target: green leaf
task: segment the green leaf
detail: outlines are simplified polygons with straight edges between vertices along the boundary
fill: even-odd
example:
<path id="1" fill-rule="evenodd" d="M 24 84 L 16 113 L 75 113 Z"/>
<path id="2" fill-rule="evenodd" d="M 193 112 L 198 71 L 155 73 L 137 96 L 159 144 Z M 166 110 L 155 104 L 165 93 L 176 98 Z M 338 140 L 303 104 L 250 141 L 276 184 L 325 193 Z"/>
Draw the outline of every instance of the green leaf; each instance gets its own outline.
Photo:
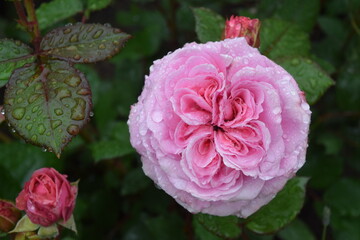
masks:
<path id="1" fill-rule="evenodd" d="M 147 176 L 145 176 L 145 175 L 141 168 L 137 168 L 127 173 L 125 176 L 121 190 L 122 195 L 128 195 L 132 194 L 137 193 L 144 189 L 151 184 L 151 182 Z"/>
<path id="2" fill-rule="evenodd" d="M 35 58 L 31 55 L 32 49 L 26 45 L 21 42 L 16 40 L 6 39 L 1 39 L 0 42 L 0 87 L 3 87 L 8 81 L 14 69 L 21 67 L 27 63 L 33 62 Z"/>
<path id="3" fill-rule="evenodd" d="M 268 19 L 263 21 L 260 31 L 261 44 L 260 47 L 260 52 L 265 55 L 272 59 L 283 57 L 296 56 L 308 56 L 310 48 L 310 43 L 308 34 L 302 31 L 300 27 L 292 23 L 280 20 L 274 19 Z"/>
<path id="4" fill-rule="evenodd" d="M 230 216 L 222 217 L 205 214 L 195 214 L 197 215 L 193 215 L 194 219 L 194 221 L 198 221 L 206 230 L 214 235 L 219 237 L 222 238 L 235 238 L 239 236 L 241 232 L 241 229 L 239 225 L 239 219 L 235 216 Z"/>
<path id="5" fill-rule="evenodd" d="M 193 219 L 193 226 L 195 233 L 196 239 L 201 240 L 220 240 L 223 239 L 215 235 L 206 229 L 199 221 L 194 218 Z"/>
<path id="6" fill-rule="evenodd" d="M 316 22 L 317 16 L 319 12 L 320 8 L 320 0 L 281 0 L 274 4 L 277 8 L 275 11 L 274 16 L 282 19 L 288 21 L 295 23 L 305 31 L 310 32 Z"/>
<path id="7" fill-rule="evenodd" d="M 31 222 L 31 221 L 27 215 L 24 215 L 17 223 L 14 229 L 8 233 L 24 232 L 28 232 L 37 230 L 40 226 L 39 224 L 35 224 Z"/>
<path id="8" fill-rule="evenodd" d="M 85 0 L 85 1 L 87 5 L 87 9 L 92 10 L 90 11 L 98 10 L 102 9 L 108 6 L 111 2 L 111 0 Z"/>
<path id="9" fill-rule="evenodd" d="M 295 220 L 278 233 L 278 236 L 283 240 L 316 240 L 315 236 L 314 235 L 310 230 L 306 224 L 300 220 L 295 219 Z"/>
<path id="10" fill-rule="evenodd" d="M 57 28 L 51 31 L 45 35 L 41 43 L 41 49 L 44 51 L 43 54 L 60 59 L 65 59 L 72 62 L 83 63 L 88 63 L 101 61 L 114 55 L 120 51 L 124 44 L 131 36 L 118 29 L 106 25 L 96 24 L 85 24 L 79 23 L 74 25 Z"/>
<path id="11" fill-rule="evenodd" d="M 36 64 L 29 65 L 15 71 L 10 79 L 8 87 L 5 92 L 5 103 L 4 107 L 7 120 L 16 131 L 21 136 L 27 141 L 37 145 L 42 146 L 53 152 L 59 157 L 63 149 L 88 121 L 90 118 L 90 113 L 92 105 L 91 100 L 91 89 L 84 75 L 66 62 L 60 61 L 50 61 L 46 64 L 42 64 L 39 68 Z"/>
<path id="12" fill-rule="evenodd" d="M 300 177 L 296 177 L 288 181 L 288 182 L 283 189 L 276 196 L 271 202 L 264 206 L 258 211 L 249 217 L 246 227 L 255 232 L 263 234 L 266 233 L 271 233 L 276 231 L 283 227 L 294 219 L 301 209 L 303 205 L 305 196 L 305 186 L 309 178 Z"/>
<path id="13" fill-rule="evenodd" d="M 331 229 L 332 235 L 334 240 L 359 240 L 360 238 L 360 216 L 356 217 L 350 217 L 340 216 L 336 214 L 332 214 L 331 221 Z"/>
<path id="14" fill-rule="evenodd" d="M 76 234 L 77 232 L 76 224 L 74 218 L 74 217 L 72 214 L 71 216 L 65 223 L 59 222 L 59 226 L 60 225 L 75 232 Z"/>
<path id="15" fill-rule="evenodd" d="M 107 159 L 124 156 L 125 155 L 131 153 L 135 151 L 132 147 L 129 140 L 130 139 L 128 127 L 125 122 L 118 122 L 113 128 L 113 134 L 110 139 L 102 140 L 91 145 L 90 147 L 95 161 L 99 161 L 103 159 Z"/>
<path id="16" fill-rule="evenodd" d="M 343 178 L 335 183 L 325 192 L 324 197 L 325 201 L 331 209 L 336 211 L 342 216 L 349 216 L 356 217 L 360 216 L 360 181 L 358 180 L 347 178 Z"/>
<path id="17" fill-rule="evenodd" d="M 42 3 L 38 9 L 36 9 L 36 14 L 40 29 L 44 29 L 51 26 L 56 23 L 67 18 L 72 16 L 82 11 L 83 11 L 83 7 L 82 2 L 81 0 L 53 0 L 51 1 L 46 3 Z"/>
<path id="18" fill-rule="evenodd" d="M 58 224 L 53 224 L 53 225 L 46 227 L 41 226 L 38 231 L 37 234 L 40 238 L 54 238 L 59 235 L 59 231 L 57 225 Z"/>
<path id="19" fill-rule="evenodd" d="M 203 43 L 210 41 L 217 41 L 221 40 L 223 31 L 225 26 L 225 21 L 223 17 L 209 9 L 200 7 L 202 8 L 192 8 L 195 18 L 196 25 L 195 29 L 199 40 Z"/>
<path id="20" fill-rule="evenodd" d="M 294 77 L 298 84 L 301 90 L 305 92 L 308 103 L 311 104 L 315 103 L 319 98 L 328 88 L 334 84 L 334 82 L 322 69 L 318 64 L 307 58 L 296 57 L 292 58 L 287 58 L 276 61 L 284 68 Z"/>

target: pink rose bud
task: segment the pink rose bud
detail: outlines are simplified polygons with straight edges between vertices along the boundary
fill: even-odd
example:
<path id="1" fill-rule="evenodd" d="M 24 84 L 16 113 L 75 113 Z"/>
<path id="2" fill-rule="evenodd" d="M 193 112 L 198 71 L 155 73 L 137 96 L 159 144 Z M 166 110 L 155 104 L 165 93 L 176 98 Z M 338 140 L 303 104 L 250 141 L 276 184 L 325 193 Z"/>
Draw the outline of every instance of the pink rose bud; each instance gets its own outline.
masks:
<path id="1" fill-rule="evenodd" d="M 3 200 L 0 199 L 0 231 L 5 232 L 7 232 L 14 228 L 14 227 L 19 219 L 20 219 L 21 215 L 20 211 L 16 208 L 15 204 L 9 201 Z"/>
<path id="2" fill-rule="evenodd" d="M 29 181 L 25 185 L 24 189 L 20 193 L 16 199 L 16 206 L 20 209 L 25 211 L 32 222 L 44 226 L 49 226 L 61 220 L 66 222 L 72 214 L 75 205 L 77 193 L 77 186 L 71 185 L 67 179 L 67 176 L 61 174 L 52 168 L 43 168 L 34 172 Z"/>
<path id="3" fill-rule="evenodd" d="M 229 20 L 226 21 L 223 35 L 223 39 L 229 38 L 244 37 L 249 45 L 258 48 L 260 45 L 260 35 L 259 37 L 260 32 L 259 31 L 261 23 L 260 23 L 259 19 L 251 19 L 247 17 L 239 16 L 231 16 Z"/>
<path id="4" fill-rule="evenodd" d="M 287 180 L 293 177 L 298 169 L 304 164 L 307 146 L 307 140 L 311 113 L 308 105 L 294 78 L 280 66 L 261 54 L 258 49 L 250 46 L 244 38 L 234 38 L 221 41 L 202 44 L 190 43 L 155 62 L 150 68 L 150 74 L 146 77 L 143 91 L 136 104 L 132 106 L 128 122 L 131 136 L 131 143 L 140 154 L 145 174 L 180 204 L 193 213 L 201 212 L 219 216 L 232 215 L 247 217 L 269 202 L 283 187 Z"/>

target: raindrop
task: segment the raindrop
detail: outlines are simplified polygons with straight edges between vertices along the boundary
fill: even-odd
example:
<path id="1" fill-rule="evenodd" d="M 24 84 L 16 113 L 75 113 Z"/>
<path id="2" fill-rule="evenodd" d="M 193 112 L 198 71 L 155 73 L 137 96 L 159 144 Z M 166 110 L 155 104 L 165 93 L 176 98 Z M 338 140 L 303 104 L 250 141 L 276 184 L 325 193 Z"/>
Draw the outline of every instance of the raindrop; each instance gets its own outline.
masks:
<path id="1" fill-rule="evenodd" d="M 11 128 L 11 132 L 16 133 L 16 130 L 13 128 Z"/>
<path id="2" fill-rule="evenodd" d="M 5 115 L 5 109 L 4 108 L 1 110 L 1 114 L 4 115 Z"/>
<path id="3" fill-rule="evenodd" d="M 26 125 L 26 129 L 30 131 L 32 129 L 33 125 L 33 124 L 30 123 Z"/>
<path id="4" fill-rule="evenodd" d="M 275 107 L 272 112 L 275 114 L 279 114 L 281 112 L 281 108 L 279 107 Z"/>
<path id="5" fill-rule="evenodd" d="M 92 37 L 95 39 L 99 38 L 103 33 L 103 30 L 101 29 L 99 30 L 98 30 L 94 33 Z"/>
<path id="6" fill-rule="evenodd" d="M 68 23 L 64 26 L 68 26 L 66 27 L 71 26 L 74 24 L 70 23 Z"/>
<path id="7" fill-rule="evenodd" d="M 310 109 L 309 103 L 308 105 L 306 102 L 302 102 L 301 105 L 302 109 L 306 111 Z"/>
<path id="8" fill-rule="evenodd" d="M 97 48 L 102 50 L 106 48 L 105 44 L 101 44 L 98 46 L 99 47 Z"/>
<path id="9" fill-rule="evenodd" d="M 68 86 L 75 87 L 80 86 L 78 85 L 82 82 L 81 81 L 80 77 L 76 76 L 72 76 L 68 78 L 64 81 Z"/>
<path id="10" fill-rule="evenodd" d="M 79 128 L 77 125 L 71 125 L 67 128 L 67 132 L 71 135 L 76 135 L 78 134 L 80 129 Z"/>
<path id="11" fill-rule="evenodd" d="M 62 121 L 60 120 L 53 120 L 52 119 L 51 124 L 52 129 L 56 129 L 58 127 L 62 124 Z"/>
<path id="12" fill-rule="evenodd" d="M 17 108 L 12 111 L 12 115 L 15 119 L 20 120 L 24 117 L 26 110 L 26 109 L 22 107 L 18 107 L 20 108 Z"/>
<path id="13" fill-rule="evenodd" d="M 78 42 L 78 34 L 73 34 L 70 38 L 70 42 Z"/>
<path id="14" fill-rule="evenodd" d="M 42 147 L 41 151 L 42 149 L 42 152 L 47 152 L 47 148 L 46 147 Z"/>
<path id="15" fill-rule="evenodd" d="M 32 113 L 34 113 L 38 111 L 39 110 L 39 106 L 36 106 L 32 108 Z"/>
<path id="16" fill-rule="evenodd" d="M 90 117 L 93 117 L 94 116 L 94 112 L 91 111 L 89 114 Z"/>
<path id="17" fill-rule="evenodd" d="M 163 120 L 163 116 L 162 112 L 158 111 L 155 111 L 152 115 L 152 119 L 153 121 L 158 123 L 162 121 Z"/>
<path id="18" fill-rule="evenodd" d="M 71 119 L 73 120 L 77 120 L 79 121 L 85 119 L 86 101 L 81 98 L 75 98 L 76 103 L 74 107 L 71 110 Z"/>
<path id="19" fill-rule="evenodd" d="M 63 110 L 59 108 L 56 108 L 54 111 L 57 116 L 61 116 L 63 114 Z"/>
<path id="20" fill-rule="evenodd" d="M 77 93 L 79 95 L 83 95 L 83 96 L 91 94 L 91 93 L 90 89 L 82 88 L 78 90 Z"/>
<path id="21" fill-rule="evenodd" d="M 39 134 L 43 135 L 45 133 L 46 129 L 44 125 L 45 124 L 39 124 L 39 125 L 37 129 Z"/>
<path id="22" fill-rule="evenodd" d="M 65 34 L 69 34 L 72 30 L 71 28 L 67 28 L 63 30 L 64 35 Z"/>
<path id="23" fill-rule="evenodd" d="M 77 54 L 72 58 L 77 61 L 81 59 L 81 56 Z"/>
<path id="24" fill-rule="evenodd" d="M 19 97 L 16 102 L 19 103 L 21 103 L 25 100 L 21 97 Z"/>
<path id="25" fill-rule="evenodd" d="M 28 103 L 30 104 L 36 101 L 41 95 L 42 94 L 35 94 L 31 95 L 28 99 Z"/>

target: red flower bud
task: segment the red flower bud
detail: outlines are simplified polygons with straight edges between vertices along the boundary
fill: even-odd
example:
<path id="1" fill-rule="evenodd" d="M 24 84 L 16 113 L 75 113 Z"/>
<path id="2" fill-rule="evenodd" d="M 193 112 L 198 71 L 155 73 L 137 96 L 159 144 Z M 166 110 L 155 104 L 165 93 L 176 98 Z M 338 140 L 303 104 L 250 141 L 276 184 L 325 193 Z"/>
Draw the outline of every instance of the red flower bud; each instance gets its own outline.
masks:
<path id="1" fill-rule="evenodd" d="M 260 45 L 260 40 L 259 31 L 261 23 L 260 23 L 259 19 L 251 19 L 247 17 L 239 16 L 231 16 L 229 20 L 227 20 L 225 24 L 225 28 L 223 34 L 223 39 L 229 38 L 244 37 L 247 41 L 248 44 L 253 47 L 259 47 Z"/>
<path id="2" fill-rule="evenodd" d="M 4 200 L 0 200 L 0 230 L 4 232 L 7 232 L 14 228 L 15 225 L 21 216 L 21 214 L 19 210 L 15 207 L 14 203 Z"/>

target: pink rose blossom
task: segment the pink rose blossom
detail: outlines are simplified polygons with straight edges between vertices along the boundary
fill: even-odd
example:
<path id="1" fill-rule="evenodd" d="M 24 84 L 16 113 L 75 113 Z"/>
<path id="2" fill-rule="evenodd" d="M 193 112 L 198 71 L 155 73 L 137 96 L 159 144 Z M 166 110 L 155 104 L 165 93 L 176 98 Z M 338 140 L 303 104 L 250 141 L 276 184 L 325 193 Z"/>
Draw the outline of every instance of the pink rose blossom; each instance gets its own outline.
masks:
<path id="1" fill-rule="evenodd" d="M 67 179 L 67 176 L 61 174 L 52 168 L 43 168 L 34 172 L 32 176 L 18 196 L 16 200 L 16 206 L 21 210 L 25 210 L 28 216 L 32 222 L 44 226 L 49 226 L 61 220 L 66 222 L 71 217 L 75 204 L 77 193 L 77 186 L 72 186 Z"/>
<path id="2" fill-rule="evenodd" d="M 144 172 L 180 204 L 193 213 L 201 212 L 220 216 L 231 215 L 246 217 L 253 213 L 272 199 L 276 194 L 304 163 L 307 145 L 307 138 L 311 113 L 303 95 L 292 76 L 279 66 L 264 56 L 255 48 L 249 46 L 244 38 L 235 38 L 217 42 L 209 42 L 205 44 L 190 43 L 154 63 L 150 70 L 150 75 L 146 77 L 144 89 L 136 104 L 132 107 L 128 123 L 131 135 L 131 143 L 141 155 Z"/>
<path id="3" fill-rule="evenodd" d="M 247 41 L 249 45 L 255 47 L 259 47 L 260 45 L 260 35 L 259 37 L 260 32 L 259 32 L 261 24 L 259 20 L 260 19 L 251 19 L 247 17 L 239 16 L 231 16 L 229 20 L 227 20 L 225 24 L 225 28 L 223 34 L 223 39 L 229 38 L 244 37 Z"/>

